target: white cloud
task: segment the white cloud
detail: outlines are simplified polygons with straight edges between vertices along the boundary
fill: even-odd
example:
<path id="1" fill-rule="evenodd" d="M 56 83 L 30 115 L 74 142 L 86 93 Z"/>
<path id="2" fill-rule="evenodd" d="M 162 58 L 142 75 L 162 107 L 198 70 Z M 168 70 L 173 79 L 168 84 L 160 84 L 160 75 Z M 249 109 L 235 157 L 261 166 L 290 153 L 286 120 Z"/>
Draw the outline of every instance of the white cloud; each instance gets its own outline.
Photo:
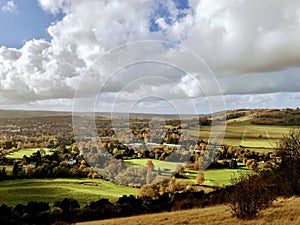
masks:
<path id="1" fill-rule="evenodd" d="M 10 0 L 6 2 L 1 8 L 2 12 L 7 13 L 13 12 L 17 10 L 17 6 L 13 0 Z"/>
<path id="2" fill-rule="evenodd" d="M 63 12 L 67 12 L 67 10 L 71 3 L 71 0 L 38 0 L 39 3 L 42 8 L 46 11 L 48 11 L 54 14 L 58 13 L 62 11 Z"/>
<path id="3" fill-rule="evenodd" d="M 262 2 L 257 0 L 251 1 L 235 1 L 231 0 L 225 1 L 221 1 L 201 0 L 195 10 L 194 21 L 194 25 L 189 31 L 187 37 L 182 43 L 199 54 L 211 65 L 215 68 L 232 72 L 254 72 L 276 70 L 292 66 L 299 65 L 300 44 L 298 40 L 300 32 L 299 14 L 300 2 L 295 0 L 284 2 L 279 0 L 275 1 L 266 0 Z M 190 22 L 182 21 L 184 27 L 188 27 L 185 23 L 190 24 Z M 173 26 L 169 28 L 172 36 Z"/>
<path id="4" fill-rule="evenodd" d="M 260 109 L 271 108 L 279 109 L 284 108 L 293 108 L 298 107 L 299 103 L 300 94 L 299 92 L 295 93 L 284 93 L 280 92 L 282 93 L 268 93 L 264 94 L 248 95 L 231 95 L 225 96 L 225 98 L 227 109 L 247 108 L 249 109 L 262 108 Z"/>
<path id="5" fill-rule="evenodd" d="M 0 47 L 0 104 L 41 101 L 45 103 L 50 99 L 72 99 L 81 81 L 83 81 L 81 87 L 86 95 L 95 94 L 104 82 L 108 83 L 103 91 L 111 97 L 106 99 L 108 103 L 122 91 L 121 101 L 135 101 L 152 93 L 156 93 L 169 99 L 179 99 L 220 94 L 216 85 L 215 78 L 220 82 L 222 92 L 229 96 L 241 94 L 245 95 L 284 92 L 300 92 L 299 80 L 300 64 L 300 2 L 296 0 L 285 2 L 280 0 L 250 1 L 227 0 L 223 1 L 210 0 L 190 1 L 190 9 L 177 9 L 173 1 L 139 0 L 129 2 L 118 0 L 102 1 L 96 0 L 38 0 L 44 11 L 54 13 L 65 12 L 65 18 L 47 28 L 52 41 L 36 40 L 29 41 L 20 49 Z M 153 58 L 170 59 L 175 65 L 187 65 L 195 59 L 190 55 L 182 56 L 183 49 L 175 46 L 163 44 L 140 49 L 123 50 L 120 54 L 110 53 L 111 49 L 126 43 L 150 39 L 169 41 L 190 49 L 196 55 L 200 56 L 204 62 L 199 68 L 192 68 L 185 74 L 174 68 L 147 64 L 133 65 L 131 69 L 123 68 L 107 82 L 110 75 L 106 73 L 111 68 L 119 65 L 118 61 Z M 163 77 L 169 81 L 152 82 L 134 81 L 140 77 L 155 76 Z M 211 67 L 214 73 L 203 75 L 205 63 Z M 99 65 L 94 62 L 109 54 L 108 60 Z M 164 4 L 168 13 L 158 12 L 159 4 Z M 135 82 L 129 90 L 122 90 L 129 82 Z M 157 26 L 155 32 L 151 31 L 154 22 Z"/>

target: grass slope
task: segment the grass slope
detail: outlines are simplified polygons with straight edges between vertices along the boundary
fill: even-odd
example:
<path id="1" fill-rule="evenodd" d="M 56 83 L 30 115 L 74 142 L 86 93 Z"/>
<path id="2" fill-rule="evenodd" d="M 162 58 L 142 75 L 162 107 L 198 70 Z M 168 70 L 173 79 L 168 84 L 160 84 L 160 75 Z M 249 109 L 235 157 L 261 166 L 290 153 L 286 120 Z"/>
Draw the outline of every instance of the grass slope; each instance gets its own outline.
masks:
<path id="1" fill-rule="evenodd" d="M 151 224 L 162 225 L 198 225 L 202 224 L 213 225 L 226 225 L 230 224 L 243 225 L 271 224 L 272 225 L 283 225 L 287 224 L 292 225 L 296 225 L 300 224 L 300 216 L 299 212 L 300 204 L 300 197 L 287 199 L 281 199 L 274 202 L 273 206 L 261 212 L 257 218 L 252 220 L 240 220 L 232 217 L 231 211 L 228 206 L 221 205 L 199 209 L 195 209 L 180 211 L 145 215 L 123 218 L 89 222 L 79 223 L 77 225 L 94 225 L 98 224 L 105 225 L 147 225 Z"/>
<path id="2" fill-rule="evenodd" d="M 46 201 L 52 203 L 58 200 L 61 200 L 65 198 L 76 198 L 82 207 L 92 201 L 98 200 L 101 198 L 108 198 L 114 200 L 121 196 L 130 194 L 137 195 L 138 193 L 138 189 L 132 188 L 126 186 L 114 184 L 110 182 L 98 179 L 18 179 L 14 180 L 0 181 L 0 203 L 4 203 L 9 205 L 26 204 L 30 201 Z"/>

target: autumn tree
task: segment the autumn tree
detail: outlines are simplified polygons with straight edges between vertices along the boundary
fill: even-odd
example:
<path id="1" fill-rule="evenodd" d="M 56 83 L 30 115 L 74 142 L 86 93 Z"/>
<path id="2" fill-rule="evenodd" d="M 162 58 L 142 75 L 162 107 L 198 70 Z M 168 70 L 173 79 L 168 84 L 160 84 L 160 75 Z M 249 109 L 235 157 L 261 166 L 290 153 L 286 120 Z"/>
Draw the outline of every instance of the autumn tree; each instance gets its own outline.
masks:
<path id="1" fill-rule="evenodd" d="M 21 150 L 23 147 L 23 143 L 22 142 L 18 142 L 17 149 L 17 150 Z"/>
<path id="2" fill-rule="evenodd" d="M 198 173 L 196 179 L 196 183 L 200 185 L 203 184 L 204 180 L 204 173 L 202 171 L 198 171 Z"/>
<path id="3" fill-rule="evenodd" d="M 165 188 L 164 192 L 174 193 L 177 192 L 185 190 L 186 186 L 186 183 L 181 182 L 177 180 L 176 179 L 175 177 L 171 177 L 167 184 L 167 186 Z"/>
<path id="4" fill-rule="evenodd" d="M 153 160 L 148 160 L 146 164 L 147 171 L 147 175 L 146 180 L 147 184 L 150 184 L 152 180 L 153 179 L 152 172 L 154 169 L 154 165 L 152 161 Z"/>
<path id="5" fill-rule="evenodd" d="M 139 193 L 140 196 L 145 197 L 151 198 L 154 199 L 158 197 L 160 195 L 159 190 L 159 186 L 155 184 L 151 184 L 149 185 L 144 185 L 140 188 Z"/>
<path id="6" fill-rule="evenodd" d="M 175 168 L 175 172 L 181 174 L 184 170 L 184 166 L 180 164 L 177 164 Z"/>

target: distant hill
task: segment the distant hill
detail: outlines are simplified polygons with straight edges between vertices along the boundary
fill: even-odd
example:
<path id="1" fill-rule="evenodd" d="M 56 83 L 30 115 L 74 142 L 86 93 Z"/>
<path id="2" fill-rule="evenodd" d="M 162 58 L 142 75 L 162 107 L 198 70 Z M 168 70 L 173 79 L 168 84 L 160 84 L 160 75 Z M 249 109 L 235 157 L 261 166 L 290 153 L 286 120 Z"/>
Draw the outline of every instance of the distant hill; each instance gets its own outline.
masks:
<path id="1" fill-rule="evenodd" d="M 70 112 L 50 111 L 42 111 L 24 110 L 0 110 L 0 118 L 31 118 L 42 117 L 61 116 L 70 116 L 73 114 Z"/>
<path id="2" fill-rule="evenodd" d="M 249 123 L 257 125 L 266 125 L 289 126 L 300 126 L 300 109 L 296 108 L 298 109 L 264 109 L 244 110 L 246 109 L 240 110 L 231 110 L 226 112 L 227 121 L 232 122 L 250 121 L 249 122 Z"/>
<path id="3" fill-rule="evenodd" d="M 250 124 L 261 125 L 267 125 L 290 126 L 300 126 L 300 109 L 242 109 L 230 110 L 226 111 L 226 115 L 224 112 L 214 113 L 213 118 L 220 120 L 225 120 L 229 123 L 238 122 L 244 122 L 248 121 Z M 0 118 L 27 118 L 50 117 L 67 117 L 72 116 L 72 112 L 54 111 L 13 110 L 0 110 Z M 144 119 L 156 117 L 162 118 L 168 120 L 181 120 L 177 115 L 147 114 L 131 114 L 132 118 L 140 119 L 138 118 Z M 112 115 L 108 112 L 102 113 L 98 112 L 94 115 L 104 117 L 109 117 Z M 191 118 L 195 118 L 195 115 L 181 115 L 182 120 L 188 120 Z M 211 119 L 211 115 L 197 115 L 203 118 Z M 114 112 L 114 116 L 118 116 L 127 115 L 122 113 L 116 114 Z M 86 113 L 80 113 L 80 112 L 75 115 L 81 115 Z"/>

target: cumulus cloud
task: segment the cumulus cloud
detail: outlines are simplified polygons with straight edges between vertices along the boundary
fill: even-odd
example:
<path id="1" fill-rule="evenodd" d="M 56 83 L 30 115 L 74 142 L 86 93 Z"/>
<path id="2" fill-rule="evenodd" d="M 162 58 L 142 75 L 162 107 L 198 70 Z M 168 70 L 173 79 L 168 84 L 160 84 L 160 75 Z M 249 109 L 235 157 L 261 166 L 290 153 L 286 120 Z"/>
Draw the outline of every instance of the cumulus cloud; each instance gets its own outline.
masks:
<path id="1" fill-rule="evenodd" d="M 39 3 L 42 8 L 46 11 L 50 12 L 54 14 L 61 12 L 67 12 L 69 7 L 71 3 L 71 0 L 38 0 Z"/>
<path id="2" fill-rule="evenodd" d="M 185 31 L 187 37 L 180 43 L 194 51 L 201 56 L 209 64 L 218 69 L 234 72 L 254 72 L 269 71 L 283 69 L 290 66 L 299 66 L 299 61 L 300 43 L 298 39 L 300 32 L 300 2 L 292 0 L 287 2 L 279 1 L 281 0 L 273 1 L 268 0 L 263 2 L 257 0 L 251 1 L 236 1 L 234 0 L 222 1 L 201 0 L 195 7 L 192 16 L 187 16 L 168 27 L 166 33 L 169 39 L 172 39 Z"/>
<path id="3" fill-rule="evenodd" d="M 40 6 L 46 11 L 54 14 L 63 12 L 65 16 L 47 29 L 52 40 L 33 40 L 26 42 L 22 48 L 18 49 L 7 48 L 3 46 L 0 49 L 0 103 L 5 105 L 8 101 L 12 104 L 23 102 L 46 102 L 52 99 L 72 99 L 80 86 L 82 94 L 90 95 L 98 94 L 100 87 L 105 86 L 101 90 L 109 103 L 114 95 L 120 101 L 133 101 L 154 93 L 169 99 L 179 99 L 203 97 L 214 95 L 262 94 L 280 92 L 299 92 L 300 52 L 300 2 L 296 0 L 285 2 L 280 0 L 252 1 L 228 0 L 224 1 L 210 0 L 192 1 L 180 5 L 180 1 L 137 0 L 129 3 L 121 0 L 84 0 L 39 0 Z M 123 67 L 113 74 L 107 72 L 121 65 L 120 61 L 129 63 L 138 59 L 159 59 L 171 62 L 169 66 L 163 66 L 159 63 L 143 63 L 132 65 L 130 69 Z M 161 40 L 166 42 L 157 45 L 126 50 L 126 44 L 142 40 Z M 192 66 L 184 72 L 175 66 L 183 67 L 192 63 L 195 57 L 199 57 L 200 67 Z M 152 79 L 138 80 L 136 79 L 154 76 L 165 78 L 160 80 Z M 121 52 L 117 47 L 125 44 Z M 191 54 L 182 54 L 183 50 Z M 124 88 L 131 82 L 130 88 Z"/>
<path id="4" fill-rule="evenodd" d="M 1 8 L 2 12 L 5 13 L 13 12 L 17 10 L 17 6 L 13 0 L 10 0 L 6 2 Z"/>

